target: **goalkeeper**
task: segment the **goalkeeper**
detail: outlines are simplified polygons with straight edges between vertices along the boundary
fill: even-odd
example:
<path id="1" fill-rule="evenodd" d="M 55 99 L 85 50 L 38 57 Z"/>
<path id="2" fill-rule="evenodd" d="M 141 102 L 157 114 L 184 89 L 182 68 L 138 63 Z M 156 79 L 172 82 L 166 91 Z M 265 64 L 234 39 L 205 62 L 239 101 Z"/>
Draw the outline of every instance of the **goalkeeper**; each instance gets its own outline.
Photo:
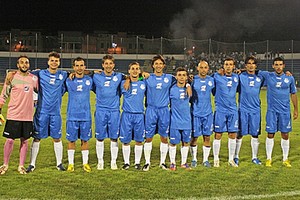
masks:
<path id="1" fill-rule="evenodd" d="M 19 174 L 26 174 L 26 169 L 24 168 L 24 164 L 26 157 L 28 146 L 28 139 L 31 135 L 33 131 L 33 117 L 34 107 L 33 92 L 37 91 L 38 83 L 38 78 L 28 72 L 30 66 L 28 57 L 23 55 L 17 59 L 17 64 L 18 70 L 14 75 L 11 81 L 5 81 L 5 83 L 0 96 L 0 117 L 1 125 L 6 121 L 1 113 L 2 108 L 5 103 L 7 98 L 10 97 L 8 105 L 7 114 L 7 119 L 3 133 L 3 136 L 6 137 L 6 141 L 4 145 L 4 164 L 0 168 L 0 176 L 6 173 L 8 169 L 9 160 L 13 149 L 15 139 L 20 138 L 20 158 L 18 170 Z"/>

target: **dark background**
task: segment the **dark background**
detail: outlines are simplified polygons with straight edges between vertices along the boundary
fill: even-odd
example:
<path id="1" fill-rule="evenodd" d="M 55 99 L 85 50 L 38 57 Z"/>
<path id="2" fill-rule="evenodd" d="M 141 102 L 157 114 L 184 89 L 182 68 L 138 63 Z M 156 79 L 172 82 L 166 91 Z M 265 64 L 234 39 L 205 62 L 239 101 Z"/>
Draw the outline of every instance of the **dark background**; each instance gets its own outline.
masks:
<path id="1" fill-rule="evenodd" d="M 48 33 L 54 33 L 58 31 L 82 31 L 87 33 L 95 31 L 122 32 L 145 35 L 148 37 L 157 37 L 178 38 L 187 37 L 195 39 L 205 39 L 210 38 L 221 41 L 232 42 L 245 41 L 249 42 L 253 41 L 272 40 L 300 40 L 300 0 L 253 0 L 249 1 L 241 0 L 175 0 L 170 1 L 158 0 L 109 0 L 89 0 L 51 0 L 47 1 L 41 0 L 13 0 L 9 1 L 5 0 L 1 0 L 0 5 L 0 31 L 15 29 L 33 29 Z"/>

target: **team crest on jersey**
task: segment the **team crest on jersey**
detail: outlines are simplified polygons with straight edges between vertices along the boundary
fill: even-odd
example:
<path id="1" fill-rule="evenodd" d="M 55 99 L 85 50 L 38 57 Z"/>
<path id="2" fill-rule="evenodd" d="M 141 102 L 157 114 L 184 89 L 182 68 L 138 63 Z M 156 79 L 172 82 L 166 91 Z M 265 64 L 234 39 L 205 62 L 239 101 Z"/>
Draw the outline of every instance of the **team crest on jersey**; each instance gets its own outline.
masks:
<path id="1" fill-rule="evenodd" d="M 212 81 L 208 81 L 208 84 L 211 88 L 212 84 Z"/>
<path id="2" fill-rule="evenodd" d="M 261 80 L 258 76 L 256 79 L 257 82 L 261 82 Z"/>
<path id="3" fill-rule="evenodd" d="M 289 81 L 286 77 L 284 80 L 285 83 L 289 83 Z"/>
<path id="4" fill-rule="evenodd" d="M 85 84 L 89 86 L 91 84 L 89 80 L 86 80 Z"/>
<path id="5" fill-rule="evenodd" d="M 145 85 L 143 84 L 141 84 L 140 87 L 143 91 L 145 89 Z"/>
<path id="6" fill-rule="evenodd" d="M 28 92 L 29 90 L 29 86 L 25 86 L 24 89 L 25 92 Z"/>
<path id="7" fill-rule="evenodd" d="M 105 87 L 109 87 L 110 85 L 110 81 L 105 81 L 104 84 Z"/>
<path id="8" fill-rule="evenodd" d="M 166 78 L 164 78 L 164 82 L 167 83 L 169 82 L 169 80 L 166 76 Z"/>
<path id="9" fill-rule="evenodd" d="M 235 76 L 234 78 L 234 82 L 238 82 L 238 80 Z"/>
<path id="10" fill-rule="evenodd" d="M 59 74 L 59 79 L 62 80 L 63 79 L 63 75 L 61 74 Z"/>
<path id="11" fill-rule="evenodd" d="M 37 81 L 37 77 L 35 76 L 33 76 L 32 79 L 33 81 Z"/>
<path id="12" fill-rule="evenodd" d="M 82 91 L 83 90 L 83 86 L 82 85 L 78 85 L 77 87 L 77 91 Z"/>
<path id="13" fill-rule="evenodd" d="M 114 76 L 113 79 L 113 81 L 116 81 L 114 82 L 118 81 L 118 77 L 116 76 Z"/>

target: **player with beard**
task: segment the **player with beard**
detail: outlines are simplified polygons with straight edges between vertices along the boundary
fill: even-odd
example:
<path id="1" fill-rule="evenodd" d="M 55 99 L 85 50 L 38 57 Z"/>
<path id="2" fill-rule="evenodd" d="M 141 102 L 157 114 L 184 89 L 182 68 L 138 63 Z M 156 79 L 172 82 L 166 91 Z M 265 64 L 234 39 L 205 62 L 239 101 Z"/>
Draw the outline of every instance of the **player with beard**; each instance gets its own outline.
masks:
<path id="1" fill-rule="evenodd" d="M 81 143 L 81 148 L 82 158 L 83 170 L 87 172 L 91 172 L 91 169 L 88 163 L 89 149 L 88 142 L 92 136 L 91 127 L 91 119 L 90 96 L 90 92 L 93 88 L 93 82 L 91 77 L 83 74 L 86 68 L 84 58 L 78 57 L 73 60 L 73 67 L 75 74 L 74 79 L 67 78 L 66 83 L 66 90 L 68 93 L 67 120 L 66 125 L 66 137 L 69 142 L 68 145 L 68 159 L 69 163 L 67 171 L 74 172 L 74 156 L 76 147 L 75 143 L 80 137 Z"/>
<path id="2" fill-rule="evenodd" d="M 297 91 L 294 78 L 295 77 L 286 75 L 283 71 L 285 67 L 284 58 L 278 57 L 273 60 L 273 66 L 274 72 L 259 72 L 262 74 L 266 81 L 265 85 L 267 86 L 267 103 L 266 126 L 266 130 L 268 134 L 266 140 L 266 151 L 267 157 L 266 164 L 267 168 L 272 166 L 272 153 L 274 145 L 274 136 L 277 131 L 281 131 L 281 145 L 283 156 L 282 164 L 286 167 L 291 167 L 290 161 L 288 159 L 289 150 L 290 148 L 289 133 L 292 129 L 291 115 L 290 104 L 290 98 L 294 107 L 293 116 L 294 120 L 298 118 L 298 102 L 296 93 Z"/>
<path id="3" fill-rule="evenodd" d="M 33 93 L 38 91 L 38 78 L 28 72 L 30 65 L 28 57 L 21 55 L 17 60 L 17 64 L 18 70 L 14 75 L 9 82 L 5 82 L 4 86 L 1 93 L 0 100 L 0 115 L 3 123 L 3 117 L 1 113 L 1 110 L 4 104 L 8 97 L 11 97 L 8 104 L 7 119 L 4 130 L 3 135 L 6 139 L 4 146 L 4 162 L 0 169 L 0 175 L 5 174 L 8 169 L 9 161 L 13 148 L 15 139 L 20 138 L 20 159 L 18 169 L 19 174 L 26 174 L 26 170 L 24 167 L 28 146 L 28 138 L 30 138 L 33 131 L 33 118 L 34 106 Z"/>

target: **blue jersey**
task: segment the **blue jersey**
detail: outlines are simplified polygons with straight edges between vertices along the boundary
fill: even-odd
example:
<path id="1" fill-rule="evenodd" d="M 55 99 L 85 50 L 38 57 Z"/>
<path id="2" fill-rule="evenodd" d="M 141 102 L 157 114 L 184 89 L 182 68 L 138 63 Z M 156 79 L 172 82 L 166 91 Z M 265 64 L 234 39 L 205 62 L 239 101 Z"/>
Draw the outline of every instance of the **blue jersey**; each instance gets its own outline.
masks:
<path id="1" fill-rule="evenodd" d="M 290 94 L 293 94 L 297 92 L 295 81 L 293 76 L 288 76 L 284 74 L 280 75 L 278 75 L 274 72 L 263 72 L 261 71 L 258 73 L 263 75 L 266 81 L 265 85 L 267 86 L 267 100 L 268 108 L 266 108 L 270 111 L 275 111 L 279 113 L 283 113 L 290 112 Z"/>
<path id="2" fill-rule="evenodd" d="M 176 81 L 174 77 L 172 75 L 168 74 L 164 74 L 161 76 L 156 76 L 155 74 L 151 73 L 149 77 L 145 80 L 147 88 L 146 97 L 146 106 L 150 106 L 158 108 L 163 107 L 167 107 L 169 104 L 169 92 L 171 87 Z"/>
<path id="3" fill-rule="evenodd" d="M 146 89 L 145 82 L 143 81 L 131 82 L 129 90 L 125 90 L 123 86 L 123 85 L 125 81 L 122 81 L 121 85 L 123 97 L 123 105 L 122 107 L 123 111 L 131 113 L 144 113 L 144 97 Z"/>
<path id="4" fill-rule="evenodd" d="M 251 113 L 253 113 L 260 112 L 260 90 L 263 85 L 263 82 L 264 78 L 260 75 L 254 75 L 246 73 L 248 72 L 244 72 L 239 75 L 240 81 L 238 89 L 239 95 L 239 107 L 240 111 Z"/>
<path id="5" fill-rule="evenodd" d="M 206 116 L 212 113 L 211 96 L 212 90 L 214 87 L 214 80 L 211 76 L 207 76 L 204 78 L 200 78 L 199 75 L 196 75 L 192 83 L 192 89 L 193 89 L 191 101 L 191 111 L 192 109 L 193 116 L 202 117 Z"/>
<path id="6" fill-rule="evenodd" d="M 239 79 L 238 75 L 234 73 L 233 72 L 231 76 L 225 76 L 227 75 L 221 76 L 220 74 L 216 73 L 214 74 L 215 84 L 215 110 L 224 113 L 228 113 L 236 112 L 237 110 L 236 97 L 237 88 L 239 83 Z"/>
<path id="7" fill-rule="evenodd" d="M 76 77 L 72 80 L 68 78 L 66 81 L 66 91 L 67 89 L 69 95 L 68 96 L 67 116 L 67 120 L 78 121 L 90 121 L 91 119 L 90 98 L 90 92 L 92 88 L 93 84 L 92 78 L 88 76 L 84 76 L 83 78 L 76 78 Z"/>
<path id="8" fill-rule="evenodd" d="M 39 84 L 38 99 L 38 103 L 36 111 L 36 113 L 46 114 L 53 115 L 60 115 L 61 104 L 62 100 L 62 96 L 64 92 L 64 83 L 67 77 L 67 72 L 59 70 L 54 74 L 52 74 L 47 70 L 49 69 L 47 69 L 43 70 L 33 71 L 32 73 L 39 77 Z"/>
<path id="9" fill-rule="evenodd" d="M 102 74 L 94 74 L 93 79 L 94 84 L 96 88 L 96 109 L 101 108 L 99 109 L 112 110 L 119 110 L 120 108 L 120 94 L 121 96 L 120 88 L 120 84 L 123 78 L 123 74 L 114 72 L 111 76 L 106 76 L 104 72 L 100 73 Z"/>
<path id="10" fill-rule="evenodd" d="M 186 93 L 186 88 L 184 87 L 182 88 L 175 85 L 170 89 L 171 110 L 171 123 L 170 127 L 171 129 L 175 129 L 184 130 L 191 129 L 191 115 L 190 111 L 189 98 L 187 94 Z"/>

